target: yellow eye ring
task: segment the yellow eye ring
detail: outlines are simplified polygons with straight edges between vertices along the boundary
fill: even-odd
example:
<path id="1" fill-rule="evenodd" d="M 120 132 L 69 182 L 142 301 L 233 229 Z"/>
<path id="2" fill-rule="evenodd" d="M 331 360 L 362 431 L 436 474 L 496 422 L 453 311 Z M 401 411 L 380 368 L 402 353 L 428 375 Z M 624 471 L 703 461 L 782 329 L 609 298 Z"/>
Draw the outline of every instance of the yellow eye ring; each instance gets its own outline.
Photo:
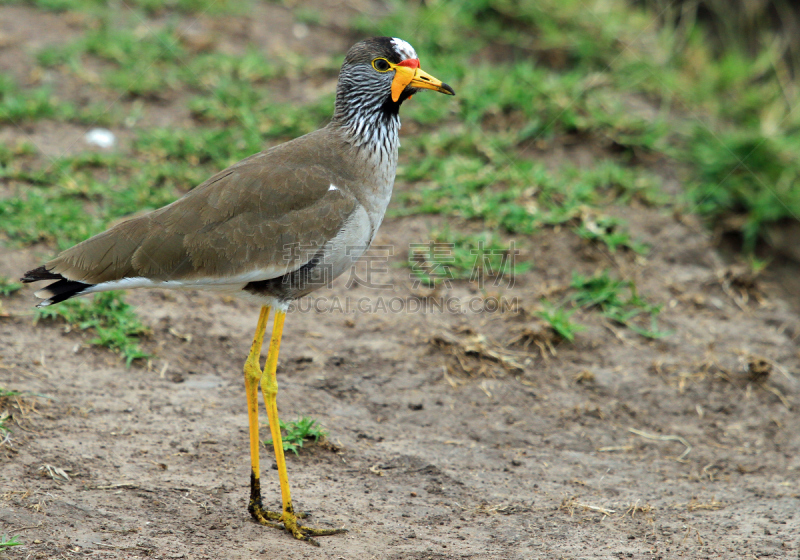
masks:
<path id="1" fill-rule="evenodd" d="M 372 67 L 377 71 L 383 73 L 390 71 L 392 67 L 388 60 L 384 58 L 377 58 L 372 61 Z"/>

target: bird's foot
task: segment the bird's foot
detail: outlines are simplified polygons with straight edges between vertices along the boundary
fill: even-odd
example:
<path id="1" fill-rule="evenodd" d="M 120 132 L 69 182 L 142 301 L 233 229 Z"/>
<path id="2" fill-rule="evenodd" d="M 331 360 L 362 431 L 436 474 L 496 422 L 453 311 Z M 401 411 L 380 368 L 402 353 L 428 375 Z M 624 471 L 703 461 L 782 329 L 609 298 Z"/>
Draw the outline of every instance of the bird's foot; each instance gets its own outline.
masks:
<path id="1" fill-rule="evenodd" d="M 302 525 L 298 523 L 298 519 L 306 518 L 306 514 L 299 515 L 289 512 L 284 512 L 281 516 L 281 521 L 285 529 L 291 533 L 297 539 L 305 541 L 315 546 L 319 546 L 319 544 L 313 537 L 346 533 L 347 529 L 318 529 Z"/>
<path id="2" fill-rule="evenodd" d="M 296 539 L 305 541 L 315 546 L 320 546 L 319 542 L 312 537 L 325 536 L 346 533 L 347 529 L 318 529 L 302 525 L 297 521 L 300 519 L 305 519 L 308 514 L 287 512 L 279 513 L 266 510 L 260 507 L 255 507 L 250 510 L 252 517 L 261 524 L 270 527 L 285 530 L 293 535 Z"/>

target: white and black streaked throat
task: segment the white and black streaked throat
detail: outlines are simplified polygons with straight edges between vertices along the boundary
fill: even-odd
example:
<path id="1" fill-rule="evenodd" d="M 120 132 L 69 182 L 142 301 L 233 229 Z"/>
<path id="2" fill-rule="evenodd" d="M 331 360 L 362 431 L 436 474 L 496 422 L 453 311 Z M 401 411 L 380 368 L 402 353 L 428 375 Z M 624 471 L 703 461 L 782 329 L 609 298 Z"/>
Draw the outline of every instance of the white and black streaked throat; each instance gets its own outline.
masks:
<path id="1" fill-rule="evenodd" d="M 381 166 L 396 167 L 399 142 L 400 121 L 399 116 L 399 107 L 408 96 L 404 93 L 396 103 L 388 93 L 382 94 L 364 85 L 370 83 L 372 69 L 365 66 L 351 68 L 347 74 L 340 76 L 332 124 L 338 125 L 355 147 L 365 151 Z"/>

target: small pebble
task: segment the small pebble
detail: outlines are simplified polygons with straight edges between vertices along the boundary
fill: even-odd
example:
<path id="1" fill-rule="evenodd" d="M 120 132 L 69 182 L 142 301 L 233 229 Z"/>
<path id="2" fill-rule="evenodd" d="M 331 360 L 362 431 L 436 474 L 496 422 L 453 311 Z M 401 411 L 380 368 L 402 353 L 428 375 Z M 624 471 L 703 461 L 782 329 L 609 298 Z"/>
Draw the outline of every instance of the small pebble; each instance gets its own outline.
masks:
<path id="1" fill-rule="evenodd" d="M 95 128 L 86 133 L 85 137 L 86 143 L 97 146 L 101 148 L 111 148 L 115 143 L 116 139 L 114 134 L 110 130 L 102 128 Z"/>
<path id="2" fill-rule="evenodd" d="M 417 497 L 417 493 L 412 491 L 410 494 L 411 497 Z"/>
<path id="3" fill-rule="evenodd" d="M 308 36 L 310 31 L 308 26 L 302 23 L 296 23 L 292 28 L 292 33 L 296 39 L 301 40 Z"/>

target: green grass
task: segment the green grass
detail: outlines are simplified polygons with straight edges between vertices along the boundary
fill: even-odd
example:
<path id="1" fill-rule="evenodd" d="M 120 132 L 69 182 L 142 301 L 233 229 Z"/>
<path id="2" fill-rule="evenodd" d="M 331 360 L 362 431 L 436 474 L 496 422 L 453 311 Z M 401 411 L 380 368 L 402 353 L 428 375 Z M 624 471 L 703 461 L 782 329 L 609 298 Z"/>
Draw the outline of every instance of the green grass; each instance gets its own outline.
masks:
<path id="1" fill-rule="evenodd" d="M 7 297 L 21 289 L 22 285 L 20 282 L 13 281 L 6 277 L 0 276 L 0 296 Z M 0 315 L 4 314 L 3 305 L 2 301 L 0 301 Z M 3 396 L 1 387 L 0 389 L 0 397 Z"/>
<path id="2" fill-rule="evenodd" d="M 575 313 L 576 309 L 568 310 L 560 306 L 554 306 L 550 303 L 543 300 L 542 303 L 543 309 L 536 312 L 536 315 L 547 323 L 558 336 L 567 341 L 573 342 L 576 334 L 586 329 L 586 327 L 571 320 L 571 316 Z"/>
<path id="3" fill-rule="evenodd" d="M 165 12 L 172 11 L 189 14 L 207 14 L 211 15 L 225 13 L 230 14 L 245 13 L 252 3 L 248 1 L 235 0 L 125 0 L 124 8 L 135 8 L 150 16 L 156 16 Z M 108 0 L 0 0 L 0 4 L 27 4 L 46 11 L 61 12 L 78 12 L 101 13 L 116 5 Z"/>
<path id="4" fill-rule="evenodd" d="M 10 76 L 0 73 L 0 123 L 15 123 L 28 120 L 33 120 L 45 118 L 55 118 L 59 113 L 59 109 L 53 99 L 50 91 L 45 88 L 40 88 L 24 91 L 20 89 Z"/>
<path id="5" fill-rule="evenodd" d="M 18 156 L 22 149 L 0 148 L 0 177 L 8 179 L 11 192 L 0 204 L 0 230 L 9 244 L 30 244 L 43 241 L 55 243 L 60 250 L 105 229 L 111 221 L 146 208 L 154 209 L 171 202 L 224 167 L 263 149 L 271 139 L 284 140 L 312 131 L 328 118 L 332 110 L 333 96 L 325 95 L 305 105 L 273 102 L 266 84 L 287 74 L 287 62 L 277 62 L 252 47 L 241 56 L 214 51 L 188 54 L 173 26 L 142 28 L 135 17 L 112 17 L 110 12 L 103 12 L 81 37 L 68 44 L 45 48 L 37 54 L 40 65 L 47 68 L 61 68 L 78 80 L 86 78 L 86 63 L 91 59 L 105 63 L 108 68 L 100 74 L 102 84 L 86 84 L 101 93 L 105 87 L 115 94 L 152 101 L 177 93 L 189 94 L 187 103 L 198 126 L 185 128 L 138 128 L 132 143 L 133 153 L 122 155 L 87 152 L 31 166 L 30 158 Z M 93 108 L 76 109 L 36 90 L 30 99 L 0 73 L 0 122 L 5 112 L 16 122 L 45 119 L 78 122 L 90 120 Z M 140 119 L 144 101 L 139 101 L 131 110 L 103 114 L 97 124 L 110 120 L 117 123 Z M 314 73 L 336 71 L 328 64 L 314 63 Z M 293 72 L 302 71 L 307 62 L 293 57 Z M 26 157 L 36 150 L 26 145 Z"/>
<path id="6" fill-rule="evenodd" d="M 571 292 L 558 303 L 541 300 L 542 309 L 535 314 L 549 325 L 555 333 L 565 340 L 573 342 L 576 334 L 585 329 L 583 325 L 572 320 L 572 316 L 579 310 L 590 312 L 599 312 L 602 316 L 623 326 L 645 338 L 658 340 L 673 333 L 662 329 L 658 326 L 658 316 L 661 310 L 661 306 L 648 301 L 639 294 L 633 281 L 615 278 L 606 270 L 592 276 L 585 276 L 574 273 L 569 287 Z"/>
<path id="7" fill-rule="evenodd" d="M 650 250 L 645 244 L 635 240 L 625 228 L 623 220 L 603 215 L 595 217 L 585 216 L 574 230 L 581 238 L 603 244 L 613 253 L 620 249 L 627 249 L 639 254 L 647 254 Z"/>
<path id="8" fill-rule="evenodd" d="M 74 122 L 81 124 L 106 125 L 113 121 L 115 111 L 109 111 L 107 107 L 100 103 L 88 104 L 80 107 L 70 102 L 60 100 L 53 92 L 49 86 L 44 86 L 33 88 L 21 88 L 11 76 L 0 72 L 0 124 L 11 124 L 19 126 L 33 121 L 45 119 Z"/>
<path id="9" fill-rule="evenodd" d="M 661 306 L 650 303 L 638 294 L 634 283 L 629 280 L 621 280 L 612 278 L 606 270 L 590 278 L 574 273 L 570 288 L 575 291 L 570 298 L 578 307 L 599 310 L 602 315 L 624 326 L 646 338 L 657 339 L 672 333 L 659 329 L 657 322 L 657 317 L 661 310 Z"/>
<path id="10" fill-rule="evenodd" d="M 580 236 L 606 245 L 613 252 L 620 247 L 640 253 L 647 253 L 646 246 L 631 237 L 623 221 L 603 215 L 602 208 L 610 201 L 625 202 L 635 198 L 651 203 L 659 199 L 657 189 L 662 181 L 651 173 L 643 172 L 639 176 L 616 163 L 607 160 L 595 168 L 581 169 L 568 164 L 557 173 L 552 173 L 542 164 L 507 155 L 488 158 L 479 154 L 459 155 L 458 143 L 468 138 L 463 135 L 446 133 L 449 137 L 442 146 L 434 144 L 443 134 L 421 140 L 422 147 L 414 159 L 414 168 L 403 170 L 409 179 L 424 180 L 423 187 L 417 192 L 405 193 L 400 197 L 401 209 L 392 211 L 395 215 L 426 213 L 456 215 L 468 220 L 482 220 L 488 228 L 501 228 L 508 233 L 532 234 L 544 227 L 567 225 Z"/>
<path id="11" fill-rule="evenodd" d="M 501 242 L 496 235 L 486 232 L 474 234 L 464 234 L 452 231 L 447 227 L 440 230 L 431 230 L 428 241 L 410 244 L 406 265 L 410 268 L 412 276 L 422 284 L 429 287 L 455 280 L 467 280 L 478 283 L 482 289 L 488 281 L 498 286 L 504 278 L 510 282 L 516 274 L 523 273 L 531 267 L 531 262 L 520 262 L 513 253 L 517 251 L 512 244 Z"/>
<path id="12" fill-rule="evenodd" d="M 739 229 L 746 251 L 752 250 L 768 224 L 800 216 L 800 159 L 794 157 L 800 147 L 800 113 L 792 110 L 800 101 L 796 88 L 785 86 L 786 68 L 777 51 L 766 47 L 754 57 L 734 43 L 717 55 L 700 23 L 680 32 L 659 25 L 656 14 L 621 1 L 542 0 L 466 0 L 458 3 L 434 2 L 411 6 L 396 1 L 393 14 L 382 20 L 360 18 L 353 24 L 358 31 L 412 37 L 417 50 L 426 54 L 423 65 L 452 84 L 460 96 L 448 107 L 443 99 L 414 104 L 406 114 L 426 125 L 449 118 L 460 124 L 447 139 L 426 139 L 409 164 L 412 175 L 425 176 L 437 186 L 422 188 L 420 199 L 427 201 L 411 210 L 466 214 L 513 231 L 526 232 L 554 220 L 540 219 L 536 212 L 513 211 L 512 202 L 526 183 L 536 185 L 538 174 L 518 157 L 520 149 L 539 144 L 545 147 L 566 137 L 577 137 L 584 143 L 607 144 L 614 150 L 604 158 L 639 173 L 648 173 L 640 158 L 666 157 L 678 171 L 686 190 L 686 199 L 671 202 L 716 221 L 732 214 L 744 216 Z M 642 249 L 625 240 L 604 236 L 595 240 L 614 246 Z M 486 200 L 480 209 L 460 207 L 477 198 Z M 560 171 L 553 186 L 557 190 L 568 188 Z M 499 51 L 507 55 L 501 63 L 485 54 Z M 433 164 L 426 151 L 439 161 Z"/>
<path id="13" fill-rule="evenodd" d="M 309 25 L 319 25 L 322 21 L 322 16 L 319 10 L 314 8 L 309 8 L 298 6 L 294 12 L 294 16 L 297 21 Z"/>
<path id="14" fill-rule="evenodd" d="M 87 58 L 99 59 L 112 66 L 100 76 L 105 86 L 117 93 L 153 99 L 177 90 L 194 93 L 188 104 L 199 126 L 187 130 L 157 129 L 139 131 L 133 143 L 136 166 L 120 159 L 89 165 L 69 157 L 39 178 L 27 170 L 9 169 L 8 176 L 46 186 L 63 182 L 68 173 L 73 189 L 26 188 L 24 182 L 0 209 L 0 231 L 24 244 L 55 239 L 62 248 L 103 229 L 110 220 L 144 207 L 155 208 L 175 198 L 214 172 L 264 147 L 265 140 L 290 138 L 311 131 L 329 118 L 333 98 L 326 95 L 305 105 L 273 102 L 264 86 L 292 71 L 335 74 L 338 61 L 310 67 L 301 58 L 278 63 L 251 49 L 242 57 L 213 52 L 188 54 L 179 35 L 170 24 L 143 28 L 135 18 L 121 18 L 101 12 L 82 37 L 65 46 L 46 48 L 37 57 L 43 66 L 68 68 L 76 77 L 84 76 Z M 514 152 L 516 147 L 553 127 L 542 119 L 542 106 L 557 114 L 565 129 L 579 131 L 598 127 L 586 114 L 621 116 L 603 131 L 616 137 L 648 134 L 645 124 L 604 98 L 588 104 L 587 114 L 571 113 L 570 98 L 584 93 L 585 75 L 578 70 L 559 76 L 531 64 L 473 65 L 439 47 L 443 67 L 470 93 L 454 102 L 432 96 L 410 105 L 407 117 L 425 126 L 455 120 L 457 127 L 412 138 L 405 149 L 400 177 L 432 184 L 406 197 L 400 213 L 434 212 L 484 221 L 488 228 L 501 227 L 509 233 L 533 233 L 542 227 L 567 224 L 578 234 L 610 247 L 644 251 L 644 247 L 628 234 L 622 221 L 605 218 L 599 209 L 586 224 L 586 206 L 599 208 L 613 200 L 623 204 L 635 195 L 653 201 L 660 182 L 654 174 L 635 172 L 609 160 L 587 170 L 568 165 L 555 174 Z M 515 125 L 487 125 L 487 119 L 507 120 Z M 88 208 L 89 220 L 77 220 Z M 104 176 L 101 184 L 92 183 L 98 174 Z M 422 18 L 424 10 L 412 12 Z"/>
<path id="15" fill-rule="evenodd" d="M 630 236 L 623 221 L 606 217 L 605 207 L 629 204 L 632 197 L 642 197 L 650 204 L 679 206 L 717 220 L 734 214 L 746 249 L 752 251 L 767 225 L 800 215 L 800 114 L 792 111 L 799 96 L 782 81 L 780 51 L 765 47 L 754 56 L 732 44 L 719 53 L 700 24 L 677 31 L 659 24 L 654 13 L 619 0 L 588 2 L 581 0 L 464 0 L 460 2 L 392 3 L 392 14 L 382 19 L 359 17 L 351 25 L 356 34 L 393 34 L 409 38 L 424 56 L 423 65 L 455 86 L 457 98 L 429 95 L 404 107 L 404 120 L 418 124 L 422 132 L 405 140 L 400 178 L 419 183 L 404 199 L 400 213 L 433 212 L 483 221 L 487 228 L 501 227 L 509 233 L 531 234 L 543 227 L 566 225 L 577 234 L 614 250 L 645 251 L 646 247 Z M 252 48 L 243 55 L 190 50 L 170 14 L 244 10 L 237 3 L 200 0 L 139 0 L 125 4 L 134 10 L 118 12 L 101 0 L 29 0 L 29 4 L 48 10 L 90 13 L 82 36 L 67 45 L 46 48 L 37 55 L 41 67 L 65 69 L 88 87 L 155 102 L 186 91 L 198 128 L 185 132 L 140 130 L 134 142 L 149 157 L 154 135 L 159 135 L 163 158 L 146 159 L 141 179 L 176 179 L 180 189 L 190 189 L 198 178 L 263 147 L 266 139 L 284 139 L 308 132 L 329 118 L 332 98 L 323 96 L 303 106 L 293 102 L 278 103 L 268 92 L 286 76 L 335 76 L 338 59 L 321 64 L 286 55 L 279 62 Z M 131 117 L 58 100 L 47 86 L 22 89 L 7 76 L 0 76 L 0 121 L 17 122 L 51 119 L 86 123 L 98 118 L 117 123 Z M 10 236 L 29 243 L 61 236 L 82 202 L 54 196 L 20 194 L 9 203 L 18 223 L 5 228 Z M 566 140 L 605 147 L 595 163 L 578 167 L 568 161 L 555 167 L 539 165 L 549 148 Z M 660 178 L 647 164 L 660 157 L 677 169 L 687 190 L 683 200 L 670 200 L 660 194 Z M 48 232 L 26 214 L 40 214 L 44 203 L 64 208 Z M 108 208 L 132 208 L 110 196 L 97 207 L 90 202 L 90 213 L 102 215 Z M 88 60 L 104 62 L 99 84 L 89 79 Z M 307 9 L 298 8 L 297 20 L 314 23 L 320 19 Z M 66 235 L 70 241 L 104 224 L 91 224 Z"/>
<path id="16" fill-rule="evenodd" d="M 18 546 L 24 544 L 18 540 L 20 536 L 12 536 L 0 535 L 0 552 L 10 549 L 11 547 Z"/>
<path id="17" fill-rule="evenodd" d="M 0 387 L 0 398 L 3 398 L 17 396 L 18 396 L 23 394 L 19 392 L 14 390 L 11 390 Z"/>
<path id="18" fill-rule="evenodd" d="M 285 422 L 279 420 L 282 433 L 282 442 L 284 451 L 291 451 L 298 455 L 299 448 L 303 447 L 306 440 L 312 439 L 316 442 L 327 436 L 327 431 L 322 428 L 317 421 L 309 417 L 303 416 L 294 421 Z M 265 445 L 273 445 L 273 439 L 263 441 Z"/>
<path id="19" fill-rule="evenodd" d="M 139 338 L 150 331 L 138 319 L 133 308 L 125 302 L 120 292 L 100 292 L 89 302 L 76 299 L 38 309 L 37 318 L 45 320 L 62 320 L 71 326 L 80 330 L 92 330 L 97 336 L 89 341 L 90 345 L 110 348 L 120 353 L 129 366 L 134 360 L 148 358 L 150 356 L 139 347 Z"/>
<path id="20" fill-rule="evenodd" d="M 12 280 L 6 277 L 0 276 L 0 295 L 7 297 L 16 292 L 22 288 L 22 284 L 18 282 Z M 2 389 L 0 389 L 0 396 L 2 396 Z"/>

